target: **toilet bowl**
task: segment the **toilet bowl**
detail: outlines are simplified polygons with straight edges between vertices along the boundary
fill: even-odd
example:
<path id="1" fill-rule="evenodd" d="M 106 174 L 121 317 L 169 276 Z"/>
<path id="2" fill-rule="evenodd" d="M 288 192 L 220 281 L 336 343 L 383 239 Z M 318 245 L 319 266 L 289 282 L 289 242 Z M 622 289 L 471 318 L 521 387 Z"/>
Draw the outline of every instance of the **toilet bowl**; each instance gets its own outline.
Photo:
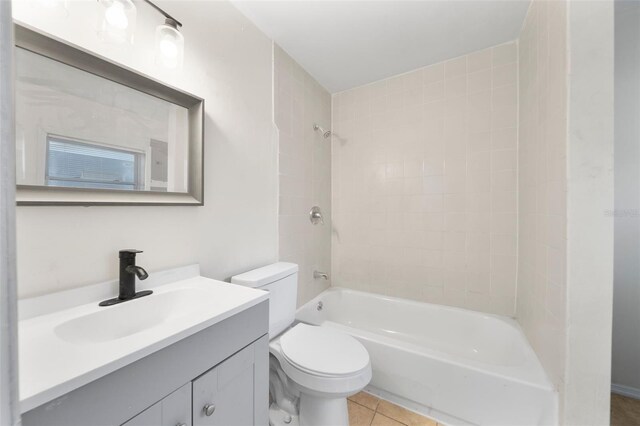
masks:
<path id="1" fill-rule="evenodd" d="M 371 379 L 371 367 L 368 353 L 362 344 L 347 334 L 325 328 L 299 323 L 270 342 L 270 352 L 278 362 L 273 368 L 281 368 L 288 379 L 289 389 L 299 399 L 299 421 L 301 425 L 323 425 L 348 426 L 348 420 L 346 398 L 358 392 L 366 386 Z"/>
<path id="2" fill-rule="evenodd" d="M 270 322 L 269 326 L 270 342 L 270 424 L 276 426 L 280 425 L 323 426 L 348 426 L 347 397 L 361 391 L 371 380 L 371 366 L 368 352 L 363 345 L 351 336 L 336 330 L 294 322 L 297 287 L 297 265 L 289 263 L 277 263 L 233 277 L 231 282 L 270 291 Z"/>

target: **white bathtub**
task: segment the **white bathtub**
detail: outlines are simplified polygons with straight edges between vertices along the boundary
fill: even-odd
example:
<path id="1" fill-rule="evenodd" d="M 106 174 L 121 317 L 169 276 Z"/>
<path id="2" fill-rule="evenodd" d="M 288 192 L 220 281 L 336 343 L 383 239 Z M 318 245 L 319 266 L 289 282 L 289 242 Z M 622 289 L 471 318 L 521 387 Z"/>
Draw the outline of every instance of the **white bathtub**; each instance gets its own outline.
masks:
<path id="1" fill-rule="evenodd" d="M 512 319 L 455 308 L 412 301 L 334 287 L 324 292 L 298 310 L 296 320 L 307 323 L 339 329 L 352 335 L 362 342 L 370 353 L 373 370 L 373 378 L 368 390 L 449 424 L 504 425 L 512 426 L 529 425 L 557 425 L 557 394 L 516 322 Z M 318 302 L 322 302 L 322 309 L 318 310 Z"/>

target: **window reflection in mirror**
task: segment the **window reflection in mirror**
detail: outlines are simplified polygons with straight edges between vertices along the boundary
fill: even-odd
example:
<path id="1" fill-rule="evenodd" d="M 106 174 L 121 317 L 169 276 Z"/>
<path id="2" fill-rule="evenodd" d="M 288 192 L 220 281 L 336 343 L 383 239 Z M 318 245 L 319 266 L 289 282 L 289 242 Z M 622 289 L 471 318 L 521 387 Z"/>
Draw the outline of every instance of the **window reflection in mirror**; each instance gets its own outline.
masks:
<path id="1" fill-rule="evenodd" d="M 133 191 L 188 192 L 188 112 L 186 108 L 21 48 L 16 48 L 16 112 L 17 184 L 22 185 L 65 187 Z"/>
<path id="2" fill-rule="evenodd" d="M 144 172 L 145 156 L 144 152 L 139 152 L 117 149 L 92 143 L 80 142 L 57 136 L 47 136 L 47 151 L 45 185 L 50 186 L 77 187 L 103 189 L 144 190 Z"/>

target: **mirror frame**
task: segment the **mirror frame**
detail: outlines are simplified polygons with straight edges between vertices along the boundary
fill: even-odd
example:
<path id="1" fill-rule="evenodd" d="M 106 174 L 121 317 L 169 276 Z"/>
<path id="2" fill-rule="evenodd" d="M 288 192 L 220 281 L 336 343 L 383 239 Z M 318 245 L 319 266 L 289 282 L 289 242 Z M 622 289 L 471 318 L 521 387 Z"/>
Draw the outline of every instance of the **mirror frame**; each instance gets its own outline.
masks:
<path id="1" fill-rule="evenodd" d="M 106 189 L 93 189 L 23 185 L 17 185 L 16 199 L 18 205 L 80 205 L 85 206 L 108 205 L 193 205 L 200 206 L 204 204 L 204 99 L 175 88 L 81 48 L 14 22 L 15 46 L 95 75 L 183 107 L 188 110 L 189 145 L 188 150 L 188 192 L 184 193 L 173 192 L 129 191 Z"/>

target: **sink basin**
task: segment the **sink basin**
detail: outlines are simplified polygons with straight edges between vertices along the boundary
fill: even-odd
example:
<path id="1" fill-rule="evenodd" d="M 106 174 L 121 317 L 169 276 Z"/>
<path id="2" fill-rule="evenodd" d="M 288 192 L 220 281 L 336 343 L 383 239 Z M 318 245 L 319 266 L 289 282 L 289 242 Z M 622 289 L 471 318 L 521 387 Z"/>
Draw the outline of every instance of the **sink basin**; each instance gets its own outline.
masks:
<path id="1" fill-rule="evenodd" d="M 186 287 L 161 293 L 155 293 L 144 297 L 108 307 L 67 320 L 54 328 L 54 333 L 60 338 L 71 343 L 85 344 L 105 342 L 119 339 L 157 327 L 164 327 L 167 322 L 176 321 L 188 316 L 192 316 L 214 304 L 213 293 L 202 289 Z"/>
<path id="2" fill-rule="evenodd" d="M 21 411 L 25 412 L 50 401 L 155 352 L 205 329 L 268 299 L 268 292 L 201 277 L 197 267 L 185 267 L 151 274 L 145 289 L 154 290 L 151 295 L 107 307 L 98 307 L 98 302 L 112 296 L 117 281 L 47 295 L 21 302 L 20 309 L 23 316 L 18 325 L 19 347 Z"/>

